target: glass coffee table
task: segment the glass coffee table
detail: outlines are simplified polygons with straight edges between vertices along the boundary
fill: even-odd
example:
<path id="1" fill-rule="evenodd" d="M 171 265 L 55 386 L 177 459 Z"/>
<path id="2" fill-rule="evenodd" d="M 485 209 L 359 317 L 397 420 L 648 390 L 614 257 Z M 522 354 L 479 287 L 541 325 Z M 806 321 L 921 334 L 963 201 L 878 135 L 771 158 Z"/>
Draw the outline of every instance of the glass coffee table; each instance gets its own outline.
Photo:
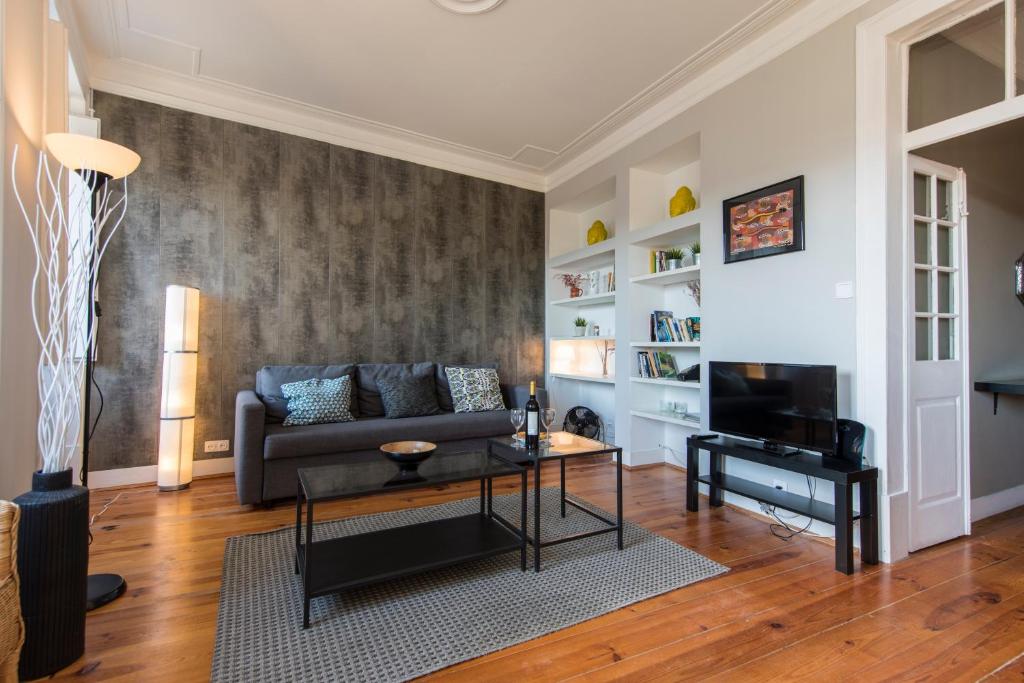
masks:
<path id="1" fill-rule="evenodd" d="M 419 465 L 415 473 L 405 472 L 382 456 L 380 460 L 298 469 L 295 537 L 295 572 L 301 576 L 303 587 L 303 628 L 309 627 L 310 603 L 312 598 L 360 586 L 518 550 L 522 570 L 526 571 L 527 519 L 527 470 L 504 457 L 481 450 L 462 453 L 436 453 Z M 480 481 L 480 512 L 355 535 L 313 540 L 314 505 L 321 502 L 430 487 L 474 480 Z M 494 514 L 491 506 L 492 478 L 517 474 L 521 479 L 519 527 Z M 301 533 L 305 505 L 305 534 Z"/>
<path id="2" fill-rule="evenodd" d="M 623 526 L 622 449 L 616 445 L 602 442 L 564 432 L 555 432 L 550 435 L 550 444 L 533 451 L 528 450 L 511 436 L 489 439 L 487 452 L 534 470 L 534 534 L 526 539 L 533 546 L 534 570 L 540 572 L 542 547 L 569 542 L 607 533 L 616 533 L 618 550 L 623 550 Z M 614 453 L 616 465 L 616 519 L 612 520 L 567 499 L 565 490 L 566 472 L 565 465 L 566 459 Z M 588 514 L 604 523 L 604 528 L 541 541 L 540 509 L 541 505 L 541 463 L 557 459 L 560 463 L 560 486 L 561 516 L 565 518 L 567 505 Z"/>

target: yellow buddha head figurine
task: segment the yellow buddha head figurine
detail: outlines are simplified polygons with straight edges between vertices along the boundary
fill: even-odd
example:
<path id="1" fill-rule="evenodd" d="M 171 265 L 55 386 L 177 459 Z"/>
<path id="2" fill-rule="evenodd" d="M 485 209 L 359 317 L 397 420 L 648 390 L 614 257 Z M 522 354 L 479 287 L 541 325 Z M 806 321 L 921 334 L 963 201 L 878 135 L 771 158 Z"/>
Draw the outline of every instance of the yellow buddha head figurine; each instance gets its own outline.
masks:
<path id="1" fill-rule="evenodd" d="M 587 235 L 587 244 L 590 245 L 596 244 L 607 239 L 608 233 L 604 223 L 600 220 L 596 220 L 588 230 Z"/>
<path id="2" fill-rule="evenodd" d="M 695 209 L 696 207 L 696 200 L 691 189 L 684 185 L 679 188 L 670 200 L 669 207 L 669 212 L 671 217 L 675 217 Z"/>

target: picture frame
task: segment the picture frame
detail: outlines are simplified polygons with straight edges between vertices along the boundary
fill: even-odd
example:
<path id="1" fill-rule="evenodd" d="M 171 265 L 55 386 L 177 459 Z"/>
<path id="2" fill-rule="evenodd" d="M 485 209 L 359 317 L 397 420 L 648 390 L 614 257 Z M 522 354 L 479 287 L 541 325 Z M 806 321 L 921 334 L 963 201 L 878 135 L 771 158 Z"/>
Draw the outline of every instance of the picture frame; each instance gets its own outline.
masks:
<path id="1" fill-rule="evenodd" d="M 804 222 L 804 176 L 800 175 L 723 201 L 723 223 L 724 263 L 731 263 L 805 250 Z"/>

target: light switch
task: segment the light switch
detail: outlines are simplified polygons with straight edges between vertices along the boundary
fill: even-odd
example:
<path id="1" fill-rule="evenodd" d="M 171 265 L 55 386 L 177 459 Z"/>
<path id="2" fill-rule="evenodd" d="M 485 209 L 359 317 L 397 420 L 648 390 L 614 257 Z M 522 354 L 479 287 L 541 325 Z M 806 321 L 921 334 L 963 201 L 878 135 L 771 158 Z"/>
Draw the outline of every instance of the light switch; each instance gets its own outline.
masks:
<path id="1" fill-rule="evenodd" d="M 849 299 L 853 298 L 853 283 L 849 281 L 839 282 L 835 284 L 835 299 Z"/>

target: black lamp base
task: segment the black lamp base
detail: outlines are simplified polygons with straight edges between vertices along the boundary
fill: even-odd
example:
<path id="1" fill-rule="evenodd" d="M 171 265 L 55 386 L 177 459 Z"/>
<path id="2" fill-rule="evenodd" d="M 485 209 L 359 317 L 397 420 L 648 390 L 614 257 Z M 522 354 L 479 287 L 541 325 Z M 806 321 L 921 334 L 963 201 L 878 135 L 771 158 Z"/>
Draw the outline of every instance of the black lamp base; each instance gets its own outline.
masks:
<path id="1" fill-rule="evenodd" d="M 116 574 L 93 574 L 88 576 L 87 593 L 87 610 L 90 611 L 107 604 L 125 593 L 127 585 L 123 577 Z"/>

